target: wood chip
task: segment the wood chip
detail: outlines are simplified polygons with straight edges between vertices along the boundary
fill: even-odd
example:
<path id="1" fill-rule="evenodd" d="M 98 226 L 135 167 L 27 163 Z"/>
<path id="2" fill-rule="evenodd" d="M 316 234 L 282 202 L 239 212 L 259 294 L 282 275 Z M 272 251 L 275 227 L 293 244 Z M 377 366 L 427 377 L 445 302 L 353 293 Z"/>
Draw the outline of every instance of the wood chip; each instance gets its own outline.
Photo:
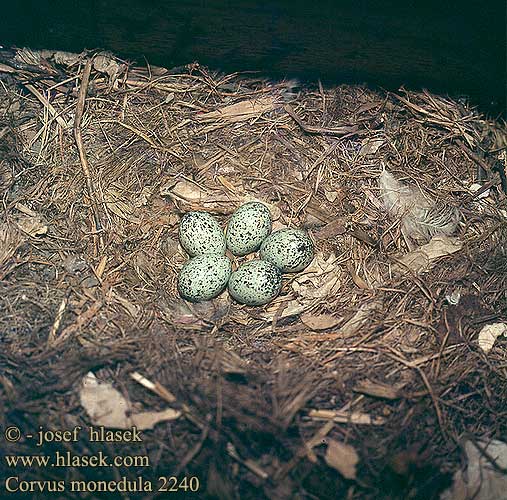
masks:
<path id="1" fill-rule="evenodd" d="M 329 438 L 325 458 L 327 464 L 340 472 L 341 475 L 347 479 L 356 479 L 356 466 L 359 461 L 359 457 L 355 449 L 349 445 Z"/>
<path id="2" fill-rule="evenodd" d="M 345 234 L 347 231 L 344 218 L 336 218 L 318 230 L 314 232 L 315 238 L 318 240 L 324 240 L 340 235 Z"/>
<path id="3" fill-rule="evenodd" d="M 331 420 L 337 423 L 350 423 L 358 425 L 383 425 L 386 420 L 382 417 L 375 417 L 365 413 L 357 412 L 352 412 L 352 413 L 330 410 L 309 410 L 309 417 L 318 420 Z"/>
<path id="4" fill-rule="evenodd" d="M 364 394 L 373 397 L 391 400 L 399 399 L 401 397 L 400 393 L 399 388 L 394 387 L 380 382 L 376 382 L 369 380 L 365 380 L 358 383 L 353 389 L 356 392 Z"/>
<path id="5" fill-rule="evenodd" d="M 325 330 L 334 327 L 340 323 L 343 319 L 330 314 L 321 314 L 305 313 L 300 316 L 301 321 L 308 327 L 313 330 L 319 331 L 320 330 Z"/>

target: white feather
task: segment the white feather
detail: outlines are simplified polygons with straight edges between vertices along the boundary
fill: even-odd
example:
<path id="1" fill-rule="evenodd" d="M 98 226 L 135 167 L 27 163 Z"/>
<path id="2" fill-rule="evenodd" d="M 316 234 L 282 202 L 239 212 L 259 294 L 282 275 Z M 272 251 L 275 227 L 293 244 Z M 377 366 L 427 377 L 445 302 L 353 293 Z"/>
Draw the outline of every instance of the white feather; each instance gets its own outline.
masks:
<path id="1" fill-rule="evenodd" d="M 459 211 L 453 207 L 438 204 L 433 200 L 423 194 L 419 188 L 408 186 L 400 182 L 388 171 L 384 170 L 380 176 L 378 181 L 385 209 L 391 216 L 400 218 L 403 231 L 405 235 L 416 240 L 427 240 L 436 235 L 450 235 L 456 230 L 460 216 Z"/>

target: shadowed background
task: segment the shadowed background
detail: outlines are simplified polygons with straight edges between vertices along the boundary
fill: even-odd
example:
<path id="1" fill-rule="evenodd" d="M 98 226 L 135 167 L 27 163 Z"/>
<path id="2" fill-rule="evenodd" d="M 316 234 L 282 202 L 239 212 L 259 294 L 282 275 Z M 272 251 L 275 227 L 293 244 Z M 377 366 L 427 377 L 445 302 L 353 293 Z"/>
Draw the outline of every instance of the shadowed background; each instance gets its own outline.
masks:
<path id="1" fill-rule="evenodd" d="M 126 58 L 142 62 L 144 58 L 152 64 L 171 67 L 194 61 L 228 72 L 253 69 L 273 78 L 294 77 L 314 84 L 319 78 L 326 84 L 365 83 L 395 90 L 402 84 L 413 90 L 425 87 L 434 92 L 449 94 L 454 97 L 469 96 L 472 102 L 491 115 L 506 114 L 506 80 L 505 3 L 497 1 L 444 2 L 428 1 L 298 1 L 256 2 L 252 0 L 89 0 L 85 2 L 56 0 L 24 0 L 2 5 L 1 44 L 64 50 L 78 52 L 85 48 L 104 48 Z"/>

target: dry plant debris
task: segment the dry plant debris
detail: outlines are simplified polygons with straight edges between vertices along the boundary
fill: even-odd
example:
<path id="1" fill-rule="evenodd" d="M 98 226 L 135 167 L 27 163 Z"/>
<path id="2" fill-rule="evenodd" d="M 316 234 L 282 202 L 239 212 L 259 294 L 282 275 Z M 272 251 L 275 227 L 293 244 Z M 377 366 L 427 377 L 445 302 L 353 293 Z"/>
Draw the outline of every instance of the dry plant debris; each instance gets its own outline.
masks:
<path id="1" fill-rule="evenodd" d="M 95 375 L 90 371 L 83 379 L 79 394 L 81 406 L 85 409 L 90 418 L 91 422 L 96 425 L 114 429 L 129 429 L 134 426 L 139 430 L 144 430 L 153 428 L 157 423 L 178 418 L 181 413 L 170 408 L 162 411 L 154 412 L 134 412 L 134 406 L 124 396 L 109 383 L 98 381 Z"/>
<path id="2" fill-rule="evenodd" d="M 121 470 L 122 476 L 155 478 L 168 472 L 200 477 L 202 498 L 363 498 L 438 498 L 465 457 L 459 444 L 466 435 L 486 443 L 507 437 L 507 345 L 500 335 L 485 353 L 477 341 L 481 328 L 507 321 L 506 125 L 486 118 L 466 104 L 426 92 L 387 93 L 360 86 L 304 88 L 296 95 L 291 82 L 272 82 L 249 75 L 216 73 L 195 63 L 179 68 L 135 67 L 108 54 L 1 49 L 0 54 L 0 185 L 2 192 L 0 238 L 0 426 L 17 425 L 23 429 L 89 426 L 97 417 L 79 396 L 82 380 L 90 372 L 122 401 L 135 401 L 135 414 L 152 416 L 143 433 L 143 452 L 150 456 L 151 468 Z M 176 295 L 176 275 L 186 257 L 178 246 L 177 229 L 181 215 L 190 210 L 208 210 L 222 222 L 243 202 L 256 199 L 271 206 L 277 224 L 304 227 L 316 242 L 316 259 L 302 275 L 285 277 L 281 296 L 264 308 L 244 308 L 223 296 L 204 304 L 187 304 Z M 402 213 L 388 213 L 378 181 L 385 170 L 398 185 L 417 190 L 431 205 L 460 211 L 452 236 L 427 234 L 423 245 L 407 236 Z M 69 443 L 74 454 L 115 451 L 104 443 Z M 74 469 L 77 478 L 115 480 L 115 470 Z M 40 452 L 27 442 L 1 443 L 8 454 L 27 454 Z M 27 470 L 25 479 L 43 479 L 64 471 Z M 121 453 L 141 454 L 139 447 L 123 445 Z"/>

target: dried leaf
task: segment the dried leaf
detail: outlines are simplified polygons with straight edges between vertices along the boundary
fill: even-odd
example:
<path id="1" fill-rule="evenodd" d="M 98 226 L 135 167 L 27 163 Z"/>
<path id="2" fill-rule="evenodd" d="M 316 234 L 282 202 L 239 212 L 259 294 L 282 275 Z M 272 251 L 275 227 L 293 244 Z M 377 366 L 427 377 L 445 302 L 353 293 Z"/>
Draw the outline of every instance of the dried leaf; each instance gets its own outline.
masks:
<path id="1" fill-rule="evenodd" d="M 44 223 L 42 218 L 39 214 L 35 216 L 28 216 L 26 217 L 22 216 L 17 219 L 16 223 L 19 228 L 25 233 L 32 237 L 36 237 L 45 235 L 48 231 L 48 226 Z"/>
<path id="2" fill-rule="evenodd" d="M 271 97 L 269 96 L 256 99 L 257 100 L 244 100 L 217 110 L 202 114 L 198 114 L 196 118 L 201 121 L 213 121 L 223 119 L 232 122 L 236 122 L 250 119 L 272 110 L 276 108 L 276 101 Z"/>
<path id="3" fill-rule="evenodd" d="M 167 408 L 167 409 L 159 411 L 149 411 L 133 414 L 129 417 L 131 421 L 133 426 L 140 430 L 152 429 L 155 425 L 161 422 L 166 421 L 175 420 L 181 416 L 180 412 L 171 408 Z M 131 428 L 130 424 L 128 427 Z"/>
<path id="4" fill-rule="evenodd" d="M 72 66 L 76 64 L 82 60 L 87 55 L 84 53 L 78 54 L 69 52 L 59 51 L 45 50 L 41 51 L 41 55 L 47 59 L 52 59 L 55 63 L 59 65 Z"/>
<path id="5" fill-rule="evenodd" d="M 384 139 L 379 138 L 375 139 L 369 138 L 371 139 L 366 139 L 362 141 L 362 145 L 359 152 L 359 156 L 364 156 L 376 153 L 381 146 L 385 143 Z"/>
<path id="6" fill-rule="evenodd" d="M 326 451 L 325 458 L 327 464 L 337 470 L 341 475 L 347 479 L 356 479 L 356 467 L 359 461 L 359 457 L 355 449 L 349 445 L 329 438 Z"/>
<path id="7" fill-rule="evenodd" d="M 101 425 L 108 428 L 127 429 L 134 426 L 141 430 L 150 429 L 159 422 L 177 419 L 181 414 L 180 412 L 170 408 L 157 412 L 143 412 L 131 414 L 131 406 L 121 393 L 112 387 L 110 383 L 98 381 L 93 373 L 89 372 L 83 379 L 81 388 L 79 394 L 81 404 L 88 414 L 94 425 Z"/>
<path id="8" fill-rule="evenodd" d="M 494 324 L 489 324 L 484 326 L 481 330 L 478 337 L 478 343 L 480 348 L 487 354 L 492 348 L 495 342 L 498 337 L 503 335 L 507 335 L 507 323 L 496 323 Z"/>
<path id="9" fill-rule="evenodd" d="M 107 74 L 111 78 L 115 78 L 126 66 L 118 63 L 113 56 L 105 52 L 96 55 L 93 59 L 93 66 L 95 70 Z"/>
<path id="10" fill-rule="evenodd" d="M 219 210 L 226 214 L 228 210 L 233 211 L 232 207 L 237 203 L 239 207 L 241 198 L 228 192 L 224 194 L 223 192 L 217 189 L 208 191 L 200 187 L 196 184 L 190 181 L 185 180 L 181 180 L 176 183 L 170 181 L 159 189 L 162 196 L 169 196 L 174 199 L 187 204 L 187 208 L 193 210 Z"/>
<path id="11" fill-rule="evenodd" d="M 379 303 L 375 302 L 369 303 L 363 303 L 358 311 L 354 315 L 354 316 L 341 326 L 339 331 L 342 335 L 344 339 L 352 336 L 356 334 L 359 330 L 367 321 L 371 319 L 372 315 L 379 307 Z"/>
<path id="12" fill-rule="evenodd" d="M 307 281 L 303 286 L 296 279 L 292 284 L 292 288 L 298 295 L 304 299 L 311 299 L 324 298 L 334 294 L 339 290 L 341 283 L 338 277 L 332 276 L 326 276 L 311 281 Z"/>
<path id="13" fill-rule="evenodd" d="M 300 282 L 304 282 L 310 280 L 314 277 L 322 275 L 330 272 L 334 272 L 337 268 L 336 262 L 339 258 L 332 252 L 326 260 L 322 252 L 317 252 L 314 258 L 310 264 L 298 277 Z"/>
<path id="14" fill-rule="evenodd" d="M 313 330 L 319 331 L 320 330 L 325 330 L 333 327 L 339 324 L 342 320 L 342 318 L 339 318 L 331 314 L 321 314 L 305 313 L 300 316 L 301 321 L 308 327 Z"/>
<path id="15" fill-rule="evenodd" d="M 476 192 L 483 187 L 481 186 L 483 185 L 476 183 L 472 183 L 468 188 L 471 193 L 475 193 Z M 488 190 L 484 191 L 476 197 L 478 200 L 488 198 L 490 195 L 491 189 L 486 189 Z"/>
<path id="16" fill-rule="evenodd" d="M 324 190 L 324 194 L 327 200 L 332 203 L 338 198 L 339 194 L 337 191 L 334 191 Z"/>
<path id="17" fill-rule="evenodd" d="M 177 325 L 177 328 L 191 330 L 202 330 L 205 326 L 211 322 L 215 323 L 220 321 L 229 314 L 231 304 L 229 295 L 225 294 L 211 301 L 205 301 L 201 303 L 192 304 L 178 297 L 174 299 L 161 302 L 159 306 L 163 317 L 168 323 Z"/>
<path id="18" fill-rule="evenodd" d="M 411 272 L 418 274 L 426 270 L 430 267 L 434 260 L 443 256 L 449 255 L 461 250 L 463 243 L 457 237 L 439 236 L 434 236 L 430 242 L 407 254 L 400 258 L 393 266 L 393 272 L 404 274 Z"/>
<path id="19" fill-rule="evenodd" d="M 72 274 L 76 274 L 88 269 L 89 265 L 83 255 L 70 254 L 63 259 L 62 263 L 66 271 Z"/>
<path id="20" fill-rule="evenodd" d="M 179 199 L 190 202 L 199 203 L 206 197 L 206 192 L 194 183 L 184 179 L 179 181 L 175 184 L 171 182 L 165 185 L 160 188 L 160 194 L 163 196 L 167 195 Z"/>
<path id="21" fill-rule="evenodd" d="M 267 306 L 266 310 L 266 314 L 263 315 L 263 318 L 267 320 L 272 320 L 275 314 L 279 313 L 279 319 L 297 315 L 302 313 L 310 307 L 311 307 L 311 303 L 301 303 L 297 300 L 292 300 L 287 302 L 281 311 L 281 313 L 278 312 L 280 308 L 280 303 L 274 303 Z"/>
<path id="22" fill-rule="evenodd" d="M 321 252 L 318 252 L 310 265 L 300 274 L 296 277 L 292 283 L 293 290 L 302 298 L 307 299 L 324 298 L 337 292 L 341 285 L 340 276 L 341 272 L 337 264 L 337 258 L 333 253 L 326 260 Z"/>
<path id="23" fill-rule="evenodd" d="M 360 288 L 366 290 L 370 289 L 369 285 L 366 282 L 362 277 L 358 275 L 353 266 L 352 263 L 348 262 L 347 268 L 350 274 L 355 285 Z"/>
<path id="24" fill-rule="evenodd" d="M 195 210 L 201 208 L 209 210 L 211 209 L 216 210 L 220 209 L 220 213 L 233 213 L 236 208 L 248 202 L 254 201 L 261 202 L 269 208 L 271 215 L 273 221 L 277 221 L 281 215 L 281 211 L 278 206 L 267 201 L 250 194 L 246 195 L 239 195 L 234 193 L 243 191 L 243 188 L 239 188 L 233 184 L 223 176 L 218 176 L 218 180 L 222 186 L 226 187 L 227 193 L 217 189 L 207 191 L 201 188 L 196 184 L 184 179 L 177 182 L 171 181 L 168 182 L 160 188 L 160 192 L 161 196 L 168 196 L 187 203 Z"/>
<path id="25" fill-rule="evenodd" d="M 493 440 L 488 442 L 479 442 L 478 446 L 486 453 L 482 453 L 472 441 L 467 441 L 464 446 L 465 448 L 467 468 L 466 472 L 459 470 L 455 473 L 453 485 L 447 490 L 443 492 L 440 498 L 442 500 L 498 500 L 507 498 L 506 494 L 507 490 L 507 476 L 504 471 L 507 469 L 507 444 L 498 440 Z M 497 469 L 491 464 L 490 460 L 495 462 Z"/>

